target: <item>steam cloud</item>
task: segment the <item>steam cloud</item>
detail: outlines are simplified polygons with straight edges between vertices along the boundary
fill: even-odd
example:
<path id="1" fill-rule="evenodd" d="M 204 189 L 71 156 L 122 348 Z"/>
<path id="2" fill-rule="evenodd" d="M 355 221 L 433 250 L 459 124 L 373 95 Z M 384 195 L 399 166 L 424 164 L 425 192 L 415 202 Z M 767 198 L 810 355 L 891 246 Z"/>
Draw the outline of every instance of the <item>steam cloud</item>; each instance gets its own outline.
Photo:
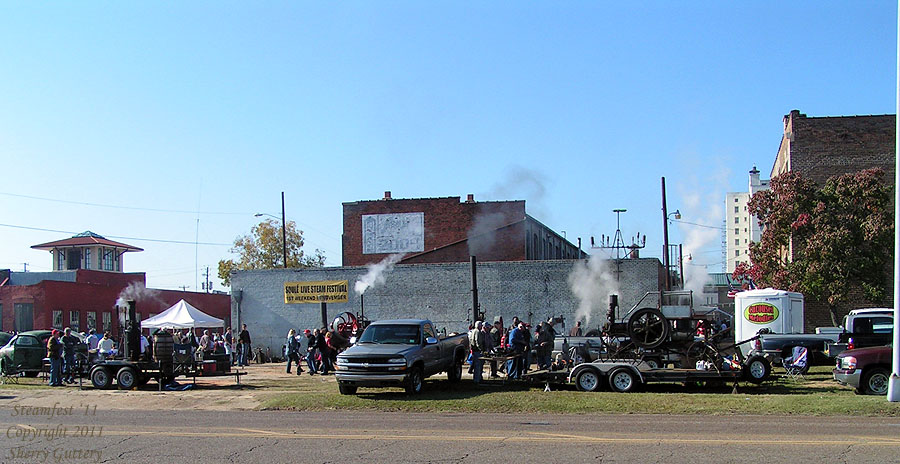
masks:
<path id="1" fill-rule="evenodd" d="M 512 166 L 502 182 L 492 187 L 486 197 L 502 200 L 518 197 L 524 197 L 528 202 L 528 208 L 532 216 L 539 217 L 548 222 L 551 209 L 546 207 L 546 178 L 540 171 L 528 169 L 521 166 Z"/>
<path id="2" fill-rule="evenodd" d="M 401 253 L 389 255 L 377 264 L 371 264 L 366 266 L 368 271 L 354 283 L 354 291 L 358 294 L 362 295 L 366 290 L 381 284 L 385 281 L 384 273 L 391 270 L 395 264 L 401 260 L 406 255 Z"/>
<path id="3" fill-rule="evenodd" d="M 480 215 L 475 218 L 472 228 L 467 232 L 467 243 L 470 256 L 479 256 L 493 248 L 497 238 L 497 230 L 508 223 L 504 215 L 500 213 L 493 213 L 491 214 Z"/>
<path id="4" fill-rule="evenodd" d="M 589 323 L 594 312 L 599 312 L 605 323 L 606 311 L 608 307 L 608 297 L 612 294 L 619 294 L 618 282 L 612 269 L 613 261 L 593 255 L 586 261 L 577 261 L 573 267 L 568 277 L 568 282 L 571 290 L 579 302 L 575 315 L 575 321 L 583 320 L 585 328 Z"/>
<path id="5" fill-rule="evenodd" d="M 684 177 L 677 185 L 683 204 L 681 210 L 688 220 L 699 225 L 679 223 L 678 228 L 683 237 L 683 262 L 684 290 L 692 290 L 696 304 L 705 287 L 711 280 L 706 265 L 702 263 L 704 254 L 710 251 L 718 253 L 721 232 L 720 229 L 724 212 L 722 204 L 723 192 L 727 184 L 727 171 L 719 170 L 712 179 L 708 178 L 701 182 L 691 176 Z M 707 192 L 702 194 L 697 192 Z"/>
<path id="6" fill-rule="evenodd" d="M 130 282 L 127 287 L 120 292 L 116 301 L 115 306 L 122 308 L 127 308 L 127 301 L 132 300 L 136 302 L 155 302 L 156 306 L 161 307 L 165 307 L 166 303 L 160 299 L 158 291 L 145 288 L 144 283 L 136 282 Z M 119 322 L 121 326 L 125 326 L 125 310 L 119 313 Z"/>

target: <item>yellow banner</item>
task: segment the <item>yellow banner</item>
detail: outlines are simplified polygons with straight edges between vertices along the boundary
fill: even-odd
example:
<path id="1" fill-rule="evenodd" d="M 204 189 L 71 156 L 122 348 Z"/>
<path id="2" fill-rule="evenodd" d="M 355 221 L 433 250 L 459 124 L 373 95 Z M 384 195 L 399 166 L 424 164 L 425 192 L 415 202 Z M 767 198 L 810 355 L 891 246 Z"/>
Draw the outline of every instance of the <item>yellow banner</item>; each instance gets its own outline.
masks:
<path id="1" fill-rule="evenodd" d="M 284 284 L 284 304 L 317 303 L 323 302 L 330 303 L 343 303 L 348 301 L 348 290 L 349 284 L 348 280 L 343 280 L 339 281 L 322 281 L 300 282 L 288 282 Z"/>

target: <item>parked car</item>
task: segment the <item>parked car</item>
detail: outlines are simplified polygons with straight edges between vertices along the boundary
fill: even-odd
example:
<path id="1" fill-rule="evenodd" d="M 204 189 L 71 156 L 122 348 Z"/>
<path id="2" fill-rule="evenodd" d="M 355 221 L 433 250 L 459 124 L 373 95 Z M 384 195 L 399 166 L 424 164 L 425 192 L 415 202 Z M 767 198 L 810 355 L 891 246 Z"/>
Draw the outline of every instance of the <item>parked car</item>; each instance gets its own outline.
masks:
<path id="1" fill-rule="evenodd" d="M 52 333 L 50 330 L 35 330 L 20 333 L 13 336 L 0 350 L 0 371 L 5 375 L 15 375 L 21 373 L 29 377 L 35 377 L 42 371 L 43 360 L 47 355 L 47 343 Z M 83 342 L 83 337 L 76 332 L 72 332 L 81 342 L 76 349 L 76 355 L 87 356 L 87 347 Z"/>
<path id="2" fill-rule="evenodd" d="M 2 347 L 6 345 L 13 336 L 12 334 L 5 332 L 0 332 L 0 347 Z"/>
<path id="3" fill-rule="evenodd" d="M 891 374 L 892 352 L 892 345 L 862 348 L 843 351 L 836 358 L 836 366 L 833 371 L 834 379 L 841 384 L 853 387 L 857 394 L 886 395 L 888 387 L 888 382 Z"/>

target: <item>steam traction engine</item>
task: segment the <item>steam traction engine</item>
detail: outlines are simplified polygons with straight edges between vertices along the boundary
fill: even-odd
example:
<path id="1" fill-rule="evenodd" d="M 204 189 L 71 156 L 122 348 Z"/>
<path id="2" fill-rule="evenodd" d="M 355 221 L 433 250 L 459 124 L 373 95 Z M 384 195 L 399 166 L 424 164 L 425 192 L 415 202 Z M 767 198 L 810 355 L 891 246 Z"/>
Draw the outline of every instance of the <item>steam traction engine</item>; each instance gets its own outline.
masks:
<path id="1" fill-rule="evenodd" d="M 681 367 L 693 368 L 695 361 L 720 362 L 716 346 L 713 341 L 710 331 L 714 324 L 705 317 L 694 313 L 692 301 L 692 291 L 670 291 L 668 292 L 648 292 L 629 310 L 623 314 L 618 314 L 618 295 L 610 295 L 610 301 L 606 324 L 600 334 L 603 344 L 599 356 L 602 361 L 614 360 L 638 363 L 642 361 L 653 367 L 661 367 L 670 362 Z M 651 306 L 652 297 L 657 297 L 656 307 Z"/>

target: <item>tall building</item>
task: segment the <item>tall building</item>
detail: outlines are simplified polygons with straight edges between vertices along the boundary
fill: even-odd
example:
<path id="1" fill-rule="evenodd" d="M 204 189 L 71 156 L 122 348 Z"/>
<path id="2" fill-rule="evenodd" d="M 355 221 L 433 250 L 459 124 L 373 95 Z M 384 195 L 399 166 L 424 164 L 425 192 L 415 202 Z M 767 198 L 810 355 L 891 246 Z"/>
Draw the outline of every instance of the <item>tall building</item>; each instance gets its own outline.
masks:
<path id="1" fill-rule="evenodd" d="M 749 187 L 747 192 L 730 192 L 726 194 L 726 273 L 733 273 L 739 263 L 749 263 L 749 244 L 761 240 L 761 230 L 758 222 L 755 217 L 749 213 L 748 203 L 753 194 L 760 191 L 769 189 L 769 180 L 760 180 L 760 173 L 755 165 L 749 173 Z"/>

